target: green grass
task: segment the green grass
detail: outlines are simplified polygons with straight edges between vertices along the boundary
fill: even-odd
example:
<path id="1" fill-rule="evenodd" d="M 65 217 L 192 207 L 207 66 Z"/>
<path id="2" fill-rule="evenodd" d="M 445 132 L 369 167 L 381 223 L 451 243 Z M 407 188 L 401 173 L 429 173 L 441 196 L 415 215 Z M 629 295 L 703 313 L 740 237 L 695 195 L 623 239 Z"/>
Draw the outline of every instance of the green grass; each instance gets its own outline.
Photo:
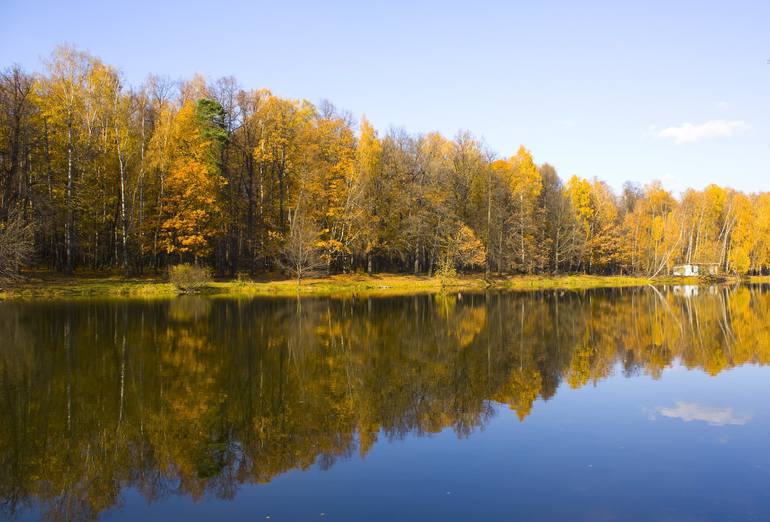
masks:
<path id="1" fill-rule="evenodd" d="M 370 275 L 360 274 L 344 274 L 303 280 L 300 286 L 290 279 L 263 281 L 218 281 L 210 283 L 202 292 L 209 295 L 239 297 L 262 296 L 288 297 L 303 296 L 379 296 L 436 293 L 444 291 L 482 291 L 486 289 L 508 290 L 581 289 L 644 286 L 650 284 L 698 284 L 697 278 L 666 277 L 653 280 L 645 277 L 623 276 L 568 275 L 562 276 L 515 276 L 495 278 L 488 281 L 480 275 L 462 275 L 448 280 L 435 277 L 387 274 Z M 117 275 L 81 274 L 69 277 L 47 273 L 34 273 L 29 280 L 15 286 L 0 290 L 0 299 L 26 299 L 115 298 L 167 298 L 177 295 L 178 291 L 173 285 L 158 277 L 127 278 Z"/>
<path id="2" fill-rule="evenodd" d="M 33 300 L 100 297 L 109 298 L 155 298 L 172 297 L 178 294 L 176 288 L 171 284 L 158 279 L 142 278 L 125 278 L 121 276 L 87 275 L 64 276 L 45 273 L 35 273 L 27 280 L 17 284 L 0 289 L 0 299 L 29 299 Z"/>
<path id="3" fill-rule="evenodd" d="M 566 275 L 564 276 L 516 276 L 500 280 L 496 286 L 506 289 L 517 290 L 566 289 L 578 289 L 621 287 L 642 286 L 656 283 L 652 278 L 631 276 L 606 276 L 584 275 Z"/>
<path id="4" fill-rule="evenodd" d="M 262 282 L 217 282 L 210 285 L 225 294 L 248 296 L 252 295 L 285 296 L 308 295 L 351 295 L 355 294 L 378 295 L 403 295 L 438 292 L 445 288 L 469 290 L 482 290 L 488 286 L 482 277 L 463 277 L 444 282 L 436 277 L 385 274 L 379 275 L 347 274 L 306 279 L 298 286 L 295 280 L 282 280 Z"/>

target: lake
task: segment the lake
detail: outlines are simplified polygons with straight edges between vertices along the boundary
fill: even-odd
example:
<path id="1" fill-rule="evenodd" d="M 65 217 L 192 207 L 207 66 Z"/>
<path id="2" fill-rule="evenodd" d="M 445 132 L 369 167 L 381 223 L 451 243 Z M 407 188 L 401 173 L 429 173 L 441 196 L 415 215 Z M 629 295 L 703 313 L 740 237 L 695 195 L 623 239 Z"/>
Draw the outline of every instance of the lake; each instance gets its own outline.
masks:
<path id="1" fill-rule="evenodd" d="M 770 336 L 770 286 L 743 286 L 735 288 L 649 287 L 589 291 L 428 295 L 380 298 L 230 299 L 189 296 L 157 301 L 93 300 L 0 303 L 0 517 L 15 520 L 258 520 L 399 521 L 426 520 L 715 521 L 770 520 Z"/>

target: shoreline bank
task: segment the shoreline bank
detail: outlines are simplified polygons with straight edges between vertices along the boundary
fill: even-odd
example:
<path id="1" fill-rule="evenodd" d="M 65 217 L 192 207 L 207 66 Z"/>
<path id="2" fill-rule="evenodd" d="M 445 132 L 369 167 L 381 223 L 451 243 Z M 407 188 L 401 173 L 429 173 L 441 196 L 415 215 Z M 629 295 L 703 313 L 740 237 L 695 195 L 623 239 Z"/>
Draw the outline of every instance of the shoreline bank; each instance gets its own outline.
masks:
<path id="1" fill-rule="evenodd" d="M 214 297 L 254 297 L 263 296 L 282 297 L 311 296 L 388 296 L 449 292 L 493 290 L 498 291 L 573 290 L 668 285 L 700 285 L 699 279 L 691 277 L 677 277 L 651 278 L 635 276 L 560 275 L 556 276 L 535 276 L 521 275 L 497 277 L 487 280 L 481 275 L 463 275 L 450 279 L 399 274 L 342 274 L 325 277 L 304 279 L 299 287 L 294 279 L 258 281 L 228 280 L 212 281 L 199 293 Z M 133 278 L 114 275 L 85 275 L 64 276 L 53 274 L 36 275 L 27 280 L 0 290 L 0 300 L 21 299 L 114 298 L 168 298 L 181 294 L 174 286 L 160 277 Z M 748 281 L 754 283 L 770 282 L 770 277 L 752 277 Z"/>

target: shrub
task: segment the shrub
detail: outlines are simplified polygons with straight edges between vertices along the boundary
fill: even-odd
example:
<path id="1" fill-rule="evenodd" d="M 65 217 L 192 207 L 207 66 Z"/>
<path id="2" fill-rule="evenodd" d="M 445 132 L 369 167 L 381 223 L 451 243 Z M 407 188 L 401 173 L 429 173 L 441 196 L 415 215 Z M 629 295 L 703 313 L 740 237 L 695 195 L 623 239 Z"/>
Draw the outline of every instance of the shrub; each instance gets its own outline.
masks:
<path id="1" fill-rule="evenodd" d="M 169 267 L 169 281 L 180 291 L 184 293 L 194 293 L 205 287 L 210 281 L 210 275 L 207 269 L 199 266 L 188 264 L 181 264 Z"/>
<path id="2" fill-rule="evenodd" d="M 0 283 L 7 283 L 21 279 L 19 272 L 20 268 L 28 261 L 32 254 L 34 247 L 32 225 L 24 220 L 22 214 L 17 212 L 11 212 L 6 222 L 0 222 Z"/>

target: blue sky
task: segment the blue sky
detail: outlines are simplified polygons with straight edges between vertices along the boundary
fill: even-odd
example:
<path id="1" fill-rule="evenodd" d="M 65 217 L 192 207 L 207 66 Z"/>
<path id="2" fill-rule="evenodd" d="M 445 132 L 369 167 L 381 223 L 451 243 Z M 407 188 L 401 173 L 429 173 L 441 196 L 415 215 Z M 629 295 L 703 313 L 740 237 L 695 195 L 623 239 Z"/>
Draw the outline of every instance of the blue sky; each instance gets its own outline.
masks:
<path id="1" fill-rule="evenodd" d="M 199 71 L 210 79 L 233 74 L 245 88 L 269 87 L 277 95 L 318 101 L 325 98 L 358 117 L 364 113 L 381 132 L 398 125 L 413 133 L 437 130 L 451 137 L 466 128 L 501 156 L 513 155 L 520 143 L 531 149 L 537 162 L 551 162 L 564 179 L 573 174 L 604 179 L 618 189 L 626 179 L 642 183 L 658 179 L 675 192 L 713 182 L 747 191 L 770 190 L 770 1 L 577 2 L 563 1 L 495 2 L 321 2 L 174 2 L 170 1 L 82 2 L 3 0 L 1 8 L 4 20 L 0 41 L 0 66 L 18 63 L 33 72 L 56 45 L 67 41 L 121 69 L 130 83 L 137 85 L 151 72 L 184 79 Z"/>

